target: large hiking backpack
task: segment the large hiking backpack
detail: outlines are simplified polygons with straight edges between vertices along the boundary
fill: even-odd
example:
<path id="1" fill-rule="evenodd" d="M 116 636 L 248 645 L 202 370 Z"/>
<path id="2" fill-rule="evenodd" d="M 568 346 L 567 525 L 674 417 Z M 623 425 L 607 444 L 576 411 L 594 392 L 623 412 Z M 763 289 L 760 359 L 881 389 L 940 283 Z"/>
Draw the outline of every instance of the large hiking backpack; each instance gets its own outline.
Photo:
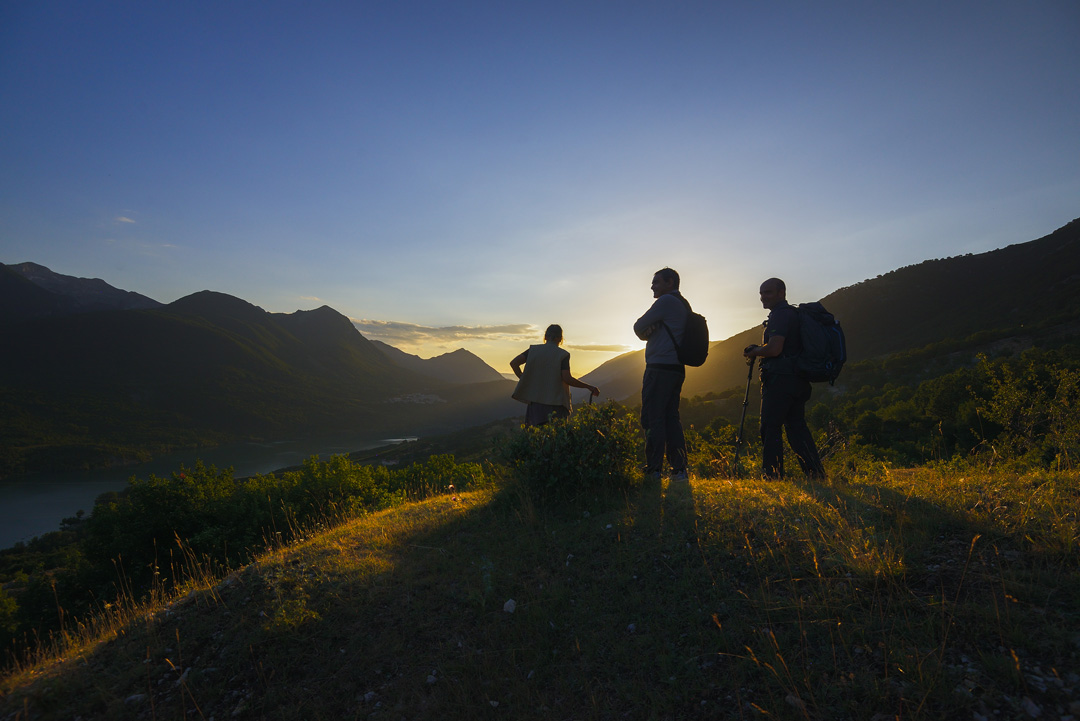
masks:
<path id="1" fill-rule="evenodd" d="M 693 311 L 688 301 L 679 295 L 680 300 L 685 304 L 688 312 L 682 344 L 676 342 L 674 335 L 666 323 L 664 325 L 676 349 L 678 358 L 681 364 L 697 367 L 703 365 L 706 360 L 709 349 L 709 338 L 706 318 Z"/>
<path id="2" fill-rule="evenodd" d="M 796 374 L 811 382 L 828 382 L 833 385 L 846 359 L 846 339 L 839 321 L 818 302 L 801 303 L 795 307 L 800 319 L 800 336 L 802 343 L 802 352 L 795 357 Z"/>

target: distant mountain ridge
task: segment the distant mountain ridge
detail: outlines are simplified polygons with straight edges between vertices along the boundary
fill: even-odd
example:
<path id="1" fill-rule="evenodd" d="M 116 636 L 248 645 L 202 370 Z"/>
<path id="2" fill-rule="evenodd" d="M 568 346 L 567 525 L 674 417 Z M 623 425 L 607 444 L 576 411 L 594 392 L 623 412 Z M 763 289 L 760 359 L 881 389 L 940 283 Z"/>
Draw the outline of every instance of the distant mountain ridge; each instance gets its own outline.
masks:
<path id="1" fill-rule="evenodd" d="M 0 328 L 4 341 L 0 355 L 0 433 L 6 440 L 0 455 L 0 476 L 37 469 L 101 464 L 109 459 L 129 458 L 139 449 L 211 444 L 234 440 L 329 433 L 416 435 L 455 429 L 513 415 L 519 409 L 510 396 L 512 384 L 501 379 L 483 383 L 452 384 L 400 367 L 359 333 L 347 317 L 328 307 L 288 314 L 270 313 L 241 299 L 204 290 L 158 308 L 57 314 L 5 322 Z M 19 276 L 9 287 L 37 299 L 40 289 Z"/>
<path id="2" fill-rule="evenodd" d="M 923 261 L 830 293 L 820 301 L 842 322 L 847 336 L 850 363 L 966 337 L 976 333 L 1058 323 L 1065 325 L 1080 318 L 1080 218 L 1044 237 L 979 254 Z M 741 350 L 751 343 L 761 343 L 760 325 L 710 345 L 710 356 L 702 368 L 688 368 L 683 393 L 687 397 L 722 391 L 745 384 L 747 371 Z M 583 377 L 585 381 L 598 385 L 606 397 L 635 401 L 645 364 L 643 350 L 614 358 Z M 785 278 L 790 303 L 814 300 L 799 296 L 799 278 Z M 756 297 L 748 297 L 747 303 L 757 303 Z M 838 384 L 842 387 L 845 377 L 842 373 Z"/>
<path id="3" fill-rule="evenodd" d="M 372 340 L 373 345 L 388 356 L 392 362 L 401 367 L 432 378 L 449 383 L 457 384 L 491 382 L 505 379 L 502 375 L 477 356 L 463 348 L 427 359 L 403 351 L 380 341 Z"/>
<path id="4" fill-rule="evenodd" d="M 84 312 L 161 308 L 165 304 L 140 294 L 115 288 L 101 279 L 89 279 L 59 274 L 44 266 L 30 262 L 8 265 L 0 264 L 0 301 L 4 301 L 0 321 L 14 321 Z M 370 341 L 398 367 L 406 368 L 427 377 L 454 384 L 485 383 L 504 379 L 503 375 L 463 348 L 428 359 L 407 353 L 380 341 Z M 311 311 L 297 311 L 292 314 L 276 314 L 279 319 L 304 341 L 318 343 L 323 334 L 312 330 L 319 325 L 322 331 L 342 330 L 342 322 L 349 322 L 346 318 L 327 306 Z M 254 318 L 245 306 L 258 311 L 262 310 L 232 296 L 205 291 L 185 297 L 171 304 L 172 308 L 221 314 L 229 303 L 233 305 L 233 312 Z M 317 317 L 322 321 L 308 320 Z"/>
<path id="5" fill-rule="evenodd" d="M 2 266 L 0 276 L 0 296 L 6 300 L 10 297 L 4 291 L 12 282 L 9 274 L 20 277 L 44 291 L 31 300 L 5 309 L 3 320 L 20 320 L 19 307 L 32 308 L 24 317 L 28 318 L 62 314 L 92 312 L 102 310 L 123 310 L 156 308 L 163 306 L 160 302 L 137 293 L 118 289 L 99 279 L 78 278 L 56 273 L 44 266 L 30 262 Z M 14 291 L 9 291 L 11 301 L 16 297 Z"/>

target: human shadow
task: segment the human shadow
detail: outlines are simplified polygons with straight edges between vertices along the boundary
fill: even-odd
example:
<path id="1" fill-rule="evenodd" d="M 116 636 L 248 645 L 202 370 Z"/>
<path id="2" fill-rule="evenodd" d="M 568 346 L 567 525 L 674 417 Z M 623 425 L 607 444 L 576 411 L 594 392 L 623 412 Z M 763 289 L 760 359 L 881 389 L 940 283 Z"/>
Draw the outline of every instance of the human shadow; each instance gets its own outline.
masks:
<path id="1" fill-rule="evenodd" d="M 949 508 L 938 502 L 877 483 L 864 483 L 856 487 L 820 483 L 809 479 L 794 479 L 793 483 L 804 490 L 820 504 L 843 509 L 845 517 L 861 520 L 865 529 L 873 529 L 875 536 L 885 539 L 902 554 L 907 582 L 912 589 L 928 593 L 945 591 L 950 598 L 960 598 L 961 589 L 974 592 L 973 584 L 976 577 L 983 578 L 984 574 L 968 574 L 964 571 L 974 559 L 981 565 L 988 563 L 979 549 L 1010 542 L 1010 535 L 982 519 L 975 518 L 961 510 Z"/>
<path id="2" fill-rule="evenodd" d="M 795 478 L 790 481 L 823 504 L 847 508 L 857 517 L 871 519 L 876 526 L 890 527 L 903 525 L 905 518 L 918 517 L 927 521 L 926 525 L 938 528 L 942 532 L 959 532 L 982 535 L 995 534 L 994 530 L 986 524 L 975 520 L 966 514 L 919 496 L 903 493 L 893 488 L 874 483 L 860 483 L 861 494 L 854 493 L 854 487 L 832 484 L 826 484 L 806 478 Z M 877 503 L 866 500 L 876 498 Z"/>
<path id="3" fill-rule="evenodd" d="M 666 482 L 655 478 L 646 478 L 636 498 L 631 500 L 633 507 L 632 517 L 635 529 L 642 537 L 655 539 L 657 543 L 666 545 L 672 543 L 691 542 L 696 539 L 696 509 L 691 482 L 670 480 Z"/>
<path id="4" fill-rule="evenodd" d="M 696 544 L 696 521 L 697 517 L 695 500 L 691 481 L 673 481 L 668 483 L 663 500 L 660 536 L 665 542 L 678 543 Z"/>
<path id="5" fill-rule="evenodd" d="M 660 532 L 663 513 L 662 507 L 664 498 L 662 480 L 657 477 L 647 476 L 641 486 L 636 499 L 629 499 L 634 506 L 632 517 L 635 529 L 644 536 L 657 536 Z"/>

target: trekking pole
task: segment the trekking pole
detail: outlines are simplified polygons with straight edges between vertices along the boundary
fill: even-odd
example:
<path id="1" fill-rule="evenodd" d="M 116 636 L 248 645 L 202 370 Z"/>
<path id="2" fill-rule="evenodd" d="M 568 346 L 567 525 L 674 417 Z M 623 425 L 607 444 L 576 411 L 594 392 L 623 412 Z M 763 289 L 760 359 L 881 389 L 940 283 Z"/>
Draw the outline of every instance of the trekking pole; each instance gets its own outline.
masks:
<path id="1" fill-rule="evenodd" d="M 746 413 L 748 405 L 749 392 L 753 373 L 753 359 L 747 359 L 748 371 L 747 383 L 742 406 L 742 411 L 738 435 L 737 435 L 733 467 L 736 478 L 739 474 L 739 465 L 738 465 L 740 449 L 743 438 L 743 432 Z"/>

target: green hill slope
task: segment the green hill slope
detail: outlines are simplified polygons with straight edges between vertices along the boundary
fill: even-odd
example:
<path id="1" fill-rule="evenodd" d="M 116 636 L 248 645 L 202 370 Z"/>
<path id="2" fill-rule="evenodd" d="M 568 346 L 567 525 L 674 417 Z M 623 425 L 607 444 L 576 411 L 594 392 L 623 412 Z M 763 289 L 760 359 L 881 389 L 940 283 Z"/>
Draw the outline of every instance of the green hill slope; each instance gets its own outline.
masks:
<path id="1" fill-rule="evenodd" d="M 1053 320 L 1063 322 L 1080 317 L 1080 220 L 1076 220 L 1043 238 L 984 253 L 922 262 L 829 294 L 822 302 L 849 327 L 849 350 L 854 361 L 997 329 L 1016 329 Z"/>
<path id="2" fill-rule="evenodd" d="M 306 719 L 645 718 L 894 718 L 926 719 L 1055 717 L 1066 714 L 1080 687 L 1078 647 L 1066 632 L 1080 619 L 1080 579 L 1075 562 L 1076 475 L 946 477 L 923 471 L 898 472 L 829 487 L 723 479 L 640 489 L 627 497 L 544 512 L 507 490 L 440 497 L 361 518 L 263 558 L 220 582 L 112 622 L 102 639 L 0 680 L 0 717 L 41 719 L 232 718 Z"/>

